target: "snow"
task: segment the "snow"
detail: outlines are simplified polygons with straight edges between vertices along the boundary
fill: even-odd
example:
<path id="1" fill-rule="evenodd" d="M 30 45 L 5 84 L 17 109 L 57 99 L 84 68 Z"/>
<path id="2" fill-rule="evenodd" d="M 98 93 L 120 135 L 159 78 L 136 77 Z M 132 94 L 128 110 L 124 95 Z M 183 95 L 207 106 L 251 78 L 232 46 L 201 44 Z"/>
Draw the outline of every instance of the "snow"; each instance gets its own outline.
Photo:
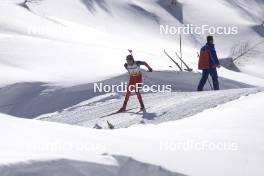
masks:
<path id="1" fill-rule="evenodd" d="M 241 98 L 241 99 L 219 106 L 213 109 L 209 109 L 190 118 L 186 118 L 181 120 L 162 124 L 157 126 L 150 126 L 145 128 L 139 127 L 134 127 L 127 129 L 122 129 L 113 132 L 124 134 L 124 136 L 129 135 L 135 137 L 141 134 L 144 134 L 144 140 L 149 141 L 159 138 L 160 141 L 180 142 L 188 142 L 188 141 L 216 143 L 220 142 L 225 142 L 230 144 L 235 143 L 234 151 L 201 151 L 198 147 L 197 151 L 191 149 L 184 152 L 181 150 L 168 151 L 167 155 L 163 155 L 166 157 L 166 161 L 175 161 L 170 163 L 171 165 L 186 168 L 178 170 L 188 175 L 263 175 L 263 171 L 261 164 L 263 161 L 263 138 L 261 137 L 263 133 L 263 129 L 261 105 L 263 102 L 263 92 L 255 95 Z"/>
<path id="2" fill-rule="evenodd" d="M 126 109 L 130 109 L 127 113 L 123 113 L 107 116 L 121 108 L 124 100 L 123 97 L 109 95 L 107 99 L 102 96 L 101 101 L 83 102 L 80 104 L 55 113 L 45 115 L 41 115 L 38 119 L 49 121 L 72 124 L 73 125 L 78 125 L 92 128 L 98 125 L 102 128 L 109 128 L 106 122 L 110 122 L 116 128 L 124 128 L 139 124 L 157 124 L 169 121 L 172 121 L 192 116 L 206 109 L 212 108 L 219 105 L 247 95 L 261 91 L 255 88 L 249 89 L 238 89 L 212 92 L 194 93 L 186 92 L 164 93 L 152 93 L 144 95 L 143 97 L 147 112 L 139 112 L 138 100 L 134 96 Z"/>
<path id="3" fill-rule="evenodd" d="M 120 92 L 118 93 L 114 89 L 114 96 L 111 96 L 106 99 L 100 96 L 107 96 L 107 92 L 94 91 L 94 83 L 89 83 L 66 87 L 58 85 L 50 84 L 43 82 L 23 82 L 3 87 L 0 91 L 0 96 L 3 96 L 0 100 L 0 112 L 14 116 L 26 118 L 34 118 L 48 113 L 61 112 L 67 108 L 72 109 L 72 107 L 80 103 L 85 107 L 90 104 L 94 104 L 97 102 L 103 102 L 109 100 L 110 102 L 117 99 L 118 103 L 111 109 L 103 109 L 107 112 L 121 106 L 121 102 L 124 98 L 124 93 Z M 198 73 L 193 73 L 169 71 L 155 71 L 151 73 L 142 70 L 144 77 L 144 85 L 152 86 L 153 85 L 160 86 L 160 90 L 165 85 L 170 85 L 173 92 L 187 92 L 185 93 L 177 93 L 171 94 L 165 93 L 164 99 L 175 94 L 175 98 L 182 95 L 186 95 L 187 97 L 191 97 L 197 93 L 187 93 L 195 91 L 201 75 Z M 221 78 L 220 81 L 221 85 L 221 89 L 227 89 L 250 88 L 253 86 L 234 81 Z M 127 82 L 127 75 L 126 74 L 104 80 L 95 82 L 95 83 L 105 85 L 118 85 L 122 82 Z M 204 90 L 210 90 L 209 84 L 207 84 Z M 93 106 L 88 106 L 88 110 L 95 107 Z M 150 99 L 152 95 L 148 95 Z M 233 91 L 236 95 L 236 90 Z M 224 95 L 229 93 L 227 91 Z M 150 91 L 145 93 L 151 93 Z M 83 102 L 88 100 L 88 102 Z"/>
<path id="4" fill-rule="evenodd" d="M 141 175 L 187 175 L 216 176 L 220 175 L 263 176 L 263 122 L 262 113 L 264 78 L 263 66 L 264 44 L 253 49 L 256 53 L 235 62 L 235 69 L 227 67 L 232 48 L 246 42 L 251 46 L 263 40 L 264 35 L 263 20 L 264 0 L 206 0 L 202 1 L 192 0 L 179 0 L 177 7 L 169 6 L 170 0 L 33 0 L 23 5 L 24 0 L 2 0 L 0 6 L 0 126 L 1 131 L 0 154 L 0 176 L 43 175 L 69 176 L 104 175 L 132 176 Z M 201 75 L 197 68 L 197 52 L 204 43 L 207 34 L 182 35 L 183 60 L 195 71 L 191 72 L 179 72 L 177 68 L 163 52 L 164 48 L 179 63 L 174 52 L 179 52 L 179 35 L 160 35 L 160 25 L 170 25 L 178 27 L 186 24 L 221 26 L 225 27 L 232 26 L 238 28 L 238 35 L 214 35 L 217 52 L 223 66 L 218 70 L 221 90 L 213 92 L 207 84 L 204 92 L 196 92 L 196 88 Z M 117 84 L 128 79 L 123 64 L 128 53 L 127 49 L 132 49 L 135 59 L 147 61 L 155 71 L 151 73 L 142 70 L 145 85 L 172 85 L 172 93 L 144 93 L 143 97 L 147 108 L 146 112 L 139 112 L 136 97 L 132 96 L 129 106 L 131 110 L 126 113 L 102 117 L 116 111 L 121 105 L 124 99 L 124 93 L 94 93 L 93 88 L 94 83 Z M 227 147 L 223 150 L 218 148 L 208 148 L 209 144 L 214 146 L 218 144 Z M 117 129 L 108 131 L 107 121 L 113 124 Z M 101 130 L 92 129 L 95 125 L 102 126 Z"/>
<path id="5" fill-rule="evenodd" d="M 0 122 L 1 130 L 6 131 L 1 136 L 1 145 L 0 162 L 4 164 L 9 163 L 19 163 L 6 166 L 0 168 L 0 173 L 6 171 L 7 167 L 12 168 L 14 173 L 21 173 L 25 167 L 30 171 L 37 174 L 45 173 L 45 168 L 51 160 L 58 163 L 61 168 L 75 163 L 71 160 L 80 161 L 84 161 L 83 165 L 89 167 L 93 163 L 97 163 L 96 168 L 100 168 L 100 164 L 117 165 L 117 160 L 113 155 L 118 155 L 129 156 L 140 162 L 159 165 L 173 172 L 178 172 L 187 175 L 253 175 L 257 176 L 263 175 L 263 171 L 262 167 L 264 150 L 263 145 L 263 120 L 261 112 L 264 98 L 264 93 L 260 93 L 239 99 L 212 109 L 207 110 L 192 117 L 156 125 L 136 126 L 126 129 L 121 129 L 112 131 L 106 130 L 96 130 L 80 127 L 34 120 L 19 119 L 1 114 Z M 188 143 L 204 145 L 204 147 L 181 147 L 181 144 Z M 208 143 L 212 145 L 223 144 L 228 146 L 224 149 L 215 147 L 208 148 Z M 130 174 L 137 170 L 137 167 L 133 167 L 133 170 L 127 171 L 126 174 Z M 23 162 L 28 160 L 35 161 L 22 164 L 17 162 Z M 171 147 L 166 148 L 166 143 L 170 143 Z M 64 162 L 58 159 L 62 158 L 67 160 Z M 56 172 L 57 165 L 53 164 Z M 81 169 L 77 169 L 77 171 L 84 171 Z"/>
<path id="6" fill-rule="evenodd" d="M 1 85 L 5 85 L 23 81 L 26 82 L 30 81 L 49 82 L 66 86 L 87 83 L 116 76 L 124 72 L 122 65 L 128 48 L 133 48 L 136 59 L 148 61 L 155 70 L 167 70 L 173 64 L 162 52 L 164 48 L 173 51 L 178 50 L 178 35 L 166 36 L 160 34 L 160 25 L 168 24 L 176 26 L 182 25 L 178 20 L 173 8 L 168 8 L 168 3 L 152 0 L 138 1 L 124 1 L 116 0 L 106 1 L 50 0 L 43 1 L 33 1 L 27 4 L 30 10 L 16 4 L 23 1 L 5 1 L 0 5 L 1 21 L 0 29 L 1 33 L 0 64 L 1 75 L 6 75 L 1 80 Z M 241 0 L 237 0 L 232 3 L 214 0 L 209 2 L 231 18 L 222 18 L 220 14 L 212 8 L 211 10 L 207 8 L 207 1 L 199 2 L 192 0 L 179 1 L 182 5 L 184 24 L 191 24 L 225 25 L 232 24 L 239 27 L 239 34 L 234 36 L 216 35 L 216 48 L 220 58 L 228 57 L 232 46 L 242 41 L 247 41 L 249 34 L 252 44 L 260 40 L 260 36 L 252 28 L 252 21 L 241 16 L 240 8 L 233 7 L 233 3 L 240 4 L 248 3 Z M 197 71 L 197 60 L 196 53 L 205 41 L 204 36 L 183 36 L 183 55 L 186 62 Z M 256 58 L 251 59 L 255 60 L 240 69 L 250 74 L 256 70 L 262 70 L 260 66 L 263 57 L 260 53 Z M 247 81 L 247 75 L 243 74 L 242 79 L 232 72 L 228 72 L 227 78 L 231 76 L 238 81 Z M 250 6 L 258 11 L 263 3 L 255 1 Z M 250 14 L 256 19 L 261 18 L 261 13 Z M 261 71 L 255 71 L 259 74 L 252 74 L 256 76 L 263 75 Z M 262 85 L 262 78 L 258 83 L 253 85 Z M 227 70 L 222 67 L 224 77 Z M 263 49 L 261 46 L 258 50 L 262 53 Z M 251 12 L 246 8 L 243 12 Z M 253 22 L 256 26 L 260 24 Z M 205 15 L 210 12 L 210 16 Z"/>

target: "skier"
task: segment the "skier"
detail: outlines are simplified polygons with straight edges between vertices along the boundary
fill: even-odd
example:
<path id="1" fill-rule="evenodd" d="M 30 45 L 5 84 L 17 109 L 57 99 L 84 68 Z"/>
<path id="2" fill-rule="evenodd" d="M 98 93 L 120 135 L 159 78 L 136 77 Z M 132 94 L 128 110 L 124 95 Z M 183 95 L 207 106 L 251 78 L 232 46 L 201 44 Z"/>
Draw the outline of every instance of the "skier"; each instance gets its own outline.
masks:
<path id="1" fill-rule="evenodd" d="M 132 90 L 135 90 L 135 92 L 139 101 L 141 107 L 140 109 L 141 111 L 145 111 L 145 108 L 140 91 L 140 89 L 142 82 L 142 74 L 140 71 L 140 66 L 143 65 L 147 67 L 150 72 L 154 71 L 152 69 L 146 62 L 142 61 L 135 61 L 132 54 L 131 54 L 126 57 L 127 64 L 126 62 L 124 65 L 124 66 L 127 70 L 129 74 L 129 82 L 127 87 L 127 91 L 124 102 L 122 108 L 117 112 L 124 112 L 126 111 L 126 107 Z M 129 50 L 130 53 L 133 53 L 131 52 L 133 51 Z"/>
<path id="2" fill-rule="evenodd" d="M 213 36 L 207 36 L 207 41 L 206 45 L 201 48 L 199 62 L 199 69 L 202 70 L 203 70 L 202 77 L 200 81 L 197 89 L 198 91 L 202 91 L 205 84 L 208 79 L 209 74 L 212 77 L 214 90 L 219 90 L 219 86 L 217 70 L 216 68 L 220 68 L 220 65 L 219 60 L 217 56 L 214 44 Z"/>

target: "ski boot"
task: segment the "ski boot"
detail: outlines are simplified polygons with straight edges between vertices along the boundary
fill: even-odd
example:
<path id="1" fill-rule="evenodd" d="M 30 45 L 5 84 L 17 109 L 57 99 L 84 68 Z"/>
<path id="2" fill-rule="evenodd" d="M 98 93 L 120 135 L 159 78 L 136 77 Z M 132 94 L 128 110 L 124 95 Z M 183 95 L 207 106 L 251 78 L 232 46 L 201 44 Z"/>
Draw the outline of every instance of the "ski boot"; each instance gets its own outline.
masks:
<path id="1" fill-rule="evenodd" d="M 118 113 L 122 113 L 126 111 L 126 107 L 123 106 L 122 108 L 118 110 Z"/>
<path id="2" fill-rule="evenodd" d="M 141 106 L 140 111 L 145 112 L 146 110 L 144 106 Z"/>

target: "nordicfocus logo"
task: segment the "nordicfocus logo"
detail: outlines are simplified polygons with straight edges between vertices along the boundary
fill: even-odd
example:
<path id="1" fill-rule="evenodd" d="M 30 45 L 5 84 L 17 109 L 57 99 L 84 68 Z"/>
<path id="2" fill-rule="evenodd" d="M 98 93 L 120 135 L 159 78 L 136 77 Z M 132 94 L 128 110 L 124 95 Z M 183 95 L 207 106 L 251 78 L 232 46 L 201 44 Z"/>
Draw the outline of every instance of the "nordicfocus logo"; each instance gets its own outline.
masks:
<path id="1" fill-rule="evenodd" d="M 126 82 L 122 82 L 118 85 L 109 85 L 101 83 L 94 83 L 94 92 L 98 92 L 103 93 L 101 92 L 108 93 L 114 93 L 116 92 L 121 93 L 125 93 L 128 89 L 131 93 L 132 92 L 135 90 L 139 90 L 145 93 L 151 92 L 154 93 L 168 93 L 172 92 L 172 86 L 170 85 L 150 85 L 152 86 L 147 85 L 143 85 L 143 83 L 138 83 L 134 85 L 130 85 L 128 88 L 128 83 Z"/>
<path id="2" fill-rule="evenodd" d="M 164 25 L 160 25 L 160 34 L 163 35 L 176 35 L 183 34 L 188 35 L 192 34 L 201 35 L 208 34 L 212 35 L 216 34 L 221 35 L 237 35 L 239 31 L 239 28 L 236 26 L 214 26 L 206 25 L 196 26 L 193 24 L 185 24 L 187 25 L 180 26 Z"/>
<path id="3" fill-rule="evenodd" d="M 240 146 L 236 143 L 231 141 L 222 141 L 216 142 L 206 141 L 200 141 L 188 140 L 186 141 L 161 141 L 160 144 L 160 150 L 165 151 L 175 151 L 179 150 L 186 151 L 238 151 L 239 147 Z"/>

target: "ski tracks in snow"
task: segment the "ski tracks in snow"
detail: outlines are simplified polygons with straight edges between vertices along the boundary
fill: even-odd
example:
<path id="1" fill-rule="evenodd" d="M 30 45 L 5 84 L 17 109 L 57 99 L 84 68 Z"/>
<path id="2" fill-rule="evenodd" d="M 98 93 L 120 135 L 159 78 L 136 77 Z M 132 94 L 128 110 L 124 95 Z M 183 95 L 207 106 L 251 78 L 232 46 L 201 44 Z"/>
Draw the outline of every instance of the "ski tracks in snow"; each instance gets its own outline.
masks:
<path id="1" fill-rule="evenodd" d="M 139 112 L 139 104 L 135 96 L 131 97 L 128 107 L 128 111 L 124 113 L 119 113 L 108 116 L 107 115 L 117 111 L 122 105 L 124 99 L 114 96 L 102 102 L 97 100 L 95 103 L 87 103 L 83 102 L 80 104 L 62 111 L 48 115 L 43 115 L 37 119 L 43 120 L 64 123 L 88 127 L 92 128 L 96 125 L 104 128 L 108 128 L 107 121 L 111 123 L 116 128 L 124 128 L 138 124 L 155 124 L 189 117 L 210 108 L 213 108 L 217 106 L 250 94 L 258 93 L 263 90 L 260 88 L 246 88 L 242 89 L 235 89 L 215 91 L 197 92 L 183 92 L 161 93 L 151 93 L 143 95 L 144 101 L 147 108 L 146 112 Z"/>

